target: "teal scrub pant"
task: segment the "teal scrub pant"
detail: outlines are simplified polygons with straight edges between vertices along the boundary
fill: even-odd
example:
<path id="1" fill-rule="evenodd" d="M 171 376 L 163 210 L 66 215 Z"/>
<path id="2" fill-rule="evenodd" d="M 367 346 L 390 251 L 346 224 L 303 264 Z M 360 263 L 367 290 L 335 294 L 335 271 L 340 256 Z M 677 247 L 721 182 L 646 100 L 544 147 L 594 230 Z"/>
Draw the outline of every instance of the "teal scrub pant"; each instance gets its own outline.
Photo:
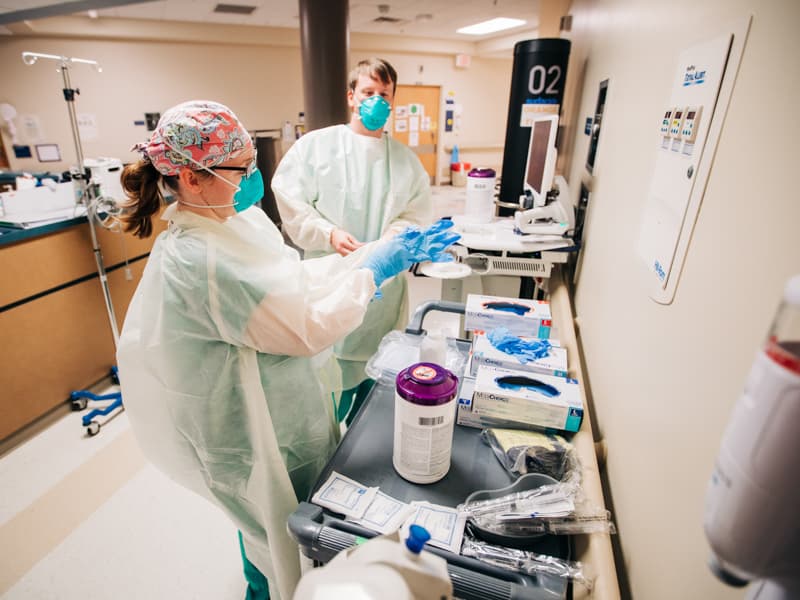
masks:
<path id="1" fill-rule="evenodd" d="M 337 409 L 337 416 L 338 422 L 345 421 L 346 425 L 349 427 L 360 409 L 373 386 L 375 382 L 371 379 L 365 379 L 358 386 L 342 391 Z"/>
<path id="2" fill-rule="evenodd" d="M 239 545 L 244 569 L 244 574 L 248 585 L 245 598 L 247 600 L 269 600 L 270 596 L 267 578 L 260 572 L 258 568 L 249 561 L 246 555 L 241 532 L 238 532 Z"/>

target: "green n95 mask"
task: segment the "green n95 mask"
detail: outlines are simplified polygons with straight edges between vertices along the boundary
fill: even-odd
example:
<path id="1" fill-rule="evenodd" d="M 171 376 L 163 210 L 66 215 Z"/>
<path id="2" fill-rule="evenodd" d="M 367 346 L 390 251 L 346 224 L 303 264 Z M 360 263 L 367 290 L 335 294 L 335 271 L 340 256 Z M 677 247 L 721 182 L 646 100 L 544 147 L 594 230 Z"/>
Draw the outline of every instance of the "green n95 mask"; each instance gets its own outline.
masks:
<path id="1" fill-rule="evenodd" d="M 233 200 L 234 204 L 234 208 L 237 213 L 243 211 L 252 206 L 263 198 L 264 192 L 264 185 L 262 176 L 259 169 L 255 168 L 250 174 L 243 176 L 239 184 L 239 189 L 234 196 Z"/>
<path id="2" fill-rule="evenodd" d="M 388 119 L 391 109 L 391 105 L 382 97 L 378 95 L 373 95 L 362 101 L 359 106 L 359 116 L 364 126 L 371 131 L 375 131 L 382 128 Z"/>

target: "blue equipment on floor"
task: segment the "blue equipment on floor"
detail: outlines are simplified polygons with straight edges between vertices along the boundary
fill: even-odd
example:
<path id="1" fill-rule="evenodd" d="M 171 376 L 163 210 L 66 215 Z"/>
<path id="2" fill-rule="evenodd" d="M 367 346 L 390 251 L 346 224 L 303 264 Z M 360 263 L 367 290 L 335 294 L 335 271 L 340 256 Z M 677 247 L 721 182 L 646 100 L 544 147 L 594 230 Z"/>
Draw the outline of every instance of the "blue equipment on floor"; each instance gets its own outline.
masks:
<path id="1" fill-rule="evenodd" d="M 87 430 L 88 436 L 93 436 L 99 433 L 102 424 L 93 418 L 99 416 L 105 416 L 118 409 L 124 410 L 121 392 L 116 392 L 100 395 L 85 390 L 71 392 L 71 406 L 73 410 L 82 410 L 86 408 L 89 400 L 96 401 L 112 401 L 103 408 L 97 408 L 93 409 L 87 414 L 82 417 L 82 424 Z M 118 367 L 112 366 L 110 374 L 113 383 L 119 384 L 118 371 Z"/>

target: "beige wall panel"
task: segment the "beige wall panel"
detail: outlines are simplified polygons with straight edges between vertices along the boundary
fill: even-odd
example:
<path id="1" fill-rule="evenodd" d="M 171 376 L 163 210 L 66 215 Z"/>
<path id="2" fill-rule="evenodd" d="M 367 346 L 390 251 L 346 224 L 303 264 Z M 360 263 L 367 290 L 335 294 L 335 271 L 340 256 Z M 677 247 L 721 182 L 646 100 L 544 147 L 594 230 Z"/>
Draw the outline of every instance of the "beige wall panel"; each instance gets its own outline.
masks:
<path id="1" fill-rule="evenodd" d="M 303 107 L 300 49 L 295 47 L 184 41 L 178 44 L 148 40 L 72 39 L 53 37 L 25 38 L 0 36 L 0 57 L 9 86 L 5 87 L 3 100 L 15 106 L 20 115 L 34 115 L 39 119 L 45 142 L 60 144 L 63 163 L 39 163 L 34 159 L 11 159 L 13 169 L 39 170 L 46 166 L 56 172 L 67 167 L 75 158 L 60 76 L 48 64 L 24 65 L 20 57 L 23 51 L 82 57 L 100 61 L 104 71 L 99 74 L 89 68 L 77 66 L 71 70 L 72 84 L 82 90 L 76 101 L 76 112 L 95 115 L 99 138 L 82 143 L 85 157 L 114 156 L 127 163 L 138 158 L 129 147 L 149 137 L 145 127 L 134 125 L 134 121 L 144 119 L 144 112 L 161 112 L 179 102 L 196 98 L 214 99 L 229 105 L 249 129 L 280 128 L 285 120 L 294 123 Z M 513 54 L 511 49 L 504 51 L 506 58 L 484 58 L 474 55 L 469 69 L 455 68 L 455 53 L 471 53 L 469 44 L 451 44 L 452 48 L 402 39 L 375 48 L 369 36 L 353 36 L 350 52 L 351 66 L 369 56 L 383 56 L 396 67 L 400 84 L 442 86 L 442 103 L 450 92 L 462 108 L 461 131 L 441 134 L 437 162 L 440 167 L 449 165 L 448 148 L 457 143 L 460 147 L 500 147 L 489 156 L 462 153 L 462 161 L 498 166 L 502 160 Z M 22 127 L 18 127 L 21 143 L 31 143 Z M 435 120 L 442 124 L 443 109 Z"/>
<path id="2" fill-rule="evenodd" d="M 800 271 L 800 206 L 795 195 L 799 130 L 795 102 L 800 93 L 800 40 L 795 31 L 800 19 L 800 3 L 789 1 L 724 0 L 663 2 L 630 0 L 577 0 L 573 4 L 573 57 L 585 66 L 577 122 L 593 114 L 599 81 L 611 79 L 593 178 L 584 168 L 588 142 L 581 125 L 572 132 L 574 149 L 568 178 L 575 199 L 582 179 L 592 187 L 584 251 L 575 304 L 596 414 L 595 424 L 608 445 L 607 474 L 633 597 L 651 600 L 690 598 L 713 600 L 742 598 L 745 592 L 722 585 L 705 566 L 709 550 L 702 527 L 705 492 L 724 427 L 755 355 L 765 336 L 788 277 Z M 670 84 L 681 52 L 726 31 L 726 23 L 752 15 L 753 21 L 674 303 L 665 307 L 652 302 L 641 282 L 637 238 L 658 146 L 658 121 L 670 96 Z"/>

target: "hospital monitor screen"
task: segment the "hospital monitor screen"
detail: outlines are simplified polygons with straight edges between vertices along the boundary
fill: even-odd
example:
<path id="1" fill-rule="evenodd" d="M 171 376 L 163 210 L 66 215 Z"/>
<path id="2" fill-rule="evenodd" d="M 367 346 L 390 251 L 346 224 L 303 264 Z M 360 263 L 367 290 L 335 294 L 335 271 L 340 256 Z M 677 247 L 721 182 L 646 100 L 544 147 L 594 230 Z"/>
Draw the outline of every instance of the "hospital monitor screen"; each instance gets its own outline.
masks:
<path id="1" fill-rule="evenodd" d="M 555 165 L 555 141 L 558 118 L 555 114 L 536 118 L 531 127 L 531 135 L 525 177 L 525 183 L 539 195 L 547 193 L 552 183 Z"/>

